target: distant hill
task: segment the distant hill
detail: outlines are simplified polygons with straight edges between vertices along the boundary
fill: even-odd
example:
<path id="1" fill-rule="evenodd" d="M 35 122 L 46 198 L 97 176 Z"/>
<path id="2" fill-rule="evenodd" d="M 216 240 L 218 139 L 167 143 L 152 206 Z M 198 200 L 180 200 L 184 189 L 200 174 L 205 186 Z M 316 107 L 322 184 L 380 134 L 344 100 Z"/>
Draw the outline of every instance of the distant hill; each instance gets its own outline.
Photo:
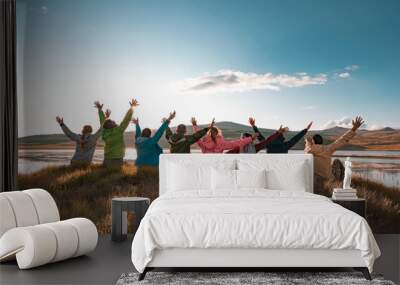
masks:
<path id="1" fill-rule="evenodd" d="M 63 134 L 48 134 L 46 135 L 35 135 L 18 138 L 18 143 L 23 144 L 49 144 L 68 143 L 69 139 Z"/>
<path id="2" fill-rule="evenodd" d="M 380 131 L 385 131 L 392 132 L 397 130 L 390 127 L 386 127 L 379 130 Z"/>
<path id="3" fill-rule="evenodd" d="M 357 135 L 350 143 L 342 149 L 349 150 L 400 150 L 400 130 L 387 127 L 380 130 L 375 130 L 371 131 L 367 130 L 359 130 Z M 63 134 L 50 134 L 46 135 L 36 135 L 19 138 L 18 140 L 22 147 L 26 148 L 35 147 L 37 148 L 42 147 L 48 148 L 55 147 L 73 146 L 73 143 Z M 241 133 L 246 132 L 253 133 L 251 126 L 240 124 L 233 122 L 224 121 L 216 123 L 216 126 L 221 129 L 226 139 L 235 139 L 240 137 Z M 321 134 L 324 138 L 325 143 L 330 143 L 348 130 L 346 128 L 338 127 L 316 131 L 310 131 L 306 136 L 311 136 L 316 133 Z M 124 136 L 125 142 L 128 147 L 133 147 L 135 132 L 126 132 Z M 276 130 L 259 127 L 259 130 L 265 137 L 271 134 Z M 160 144 L 163 148 L 168 148 L 168 143 L 163 135 Z M 296 149 L 304 149 L 304 138 L 293 148 Z M 299 131 L 290 131 L 284 136 L 288 139 L 295 135 Z M 192 127 L 187 125 L 188 133 L 191 133 Z M 199 125 L 200 128 L 207 126 L 205 125 Z M 99 145 L 103 144 L 100 138 Z M 175 131 L 175 126 L 171 128 Z"/>

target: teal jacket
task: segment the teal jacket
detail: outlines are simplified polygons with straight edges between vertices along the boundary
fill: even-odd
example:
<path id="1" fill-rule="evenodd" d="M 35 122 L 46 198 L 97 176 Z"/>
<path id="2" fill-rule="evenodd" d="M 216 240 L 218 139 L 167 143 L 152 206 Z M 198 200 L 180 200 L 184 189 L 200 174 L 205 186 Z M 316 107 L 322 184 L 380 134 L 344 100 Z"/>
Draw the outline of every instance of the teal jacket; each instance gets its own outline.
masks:
<path id="1" fill-rule="evenodd" d="M 136 125 L 135 139 L 136 139 L 135 143 L 137 154 L 137 158 L 135 162 L 136 166 L 159 166 L 159 155 L 163 153 L 163 149 L 159 146 L 158 142 L 162 136 L 168 126 L 169 122 L 165 121 L 152 137 L 141 137 L 141 130 L 139 124 Z"/>

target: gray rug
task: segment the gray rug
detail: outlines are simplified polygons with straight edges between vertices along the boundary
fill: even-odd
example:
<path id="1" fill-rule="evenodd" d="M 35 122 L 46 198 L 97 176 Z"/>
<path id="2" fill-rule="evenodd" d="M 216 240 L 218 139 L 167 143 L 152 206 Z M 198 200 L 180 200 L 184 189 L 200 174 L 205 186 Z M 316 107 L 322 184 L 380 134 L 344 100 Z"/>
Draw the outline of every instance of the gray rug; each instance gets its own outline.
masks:
<path id="1" fill-rule="evenodd" d="M 396 285 L 392 281 L 384 280 L 382 276 L 377 275 L 373 275 L 373 281 L 366 280 L 361 273 L 357 272 L 268 272 L 148 272 L 144 280 L 138 282 L 138 273 L 134 273 L 122 274 L 116 285 L 129 285 L 138 284 L 142 285 L 149 284 L 156 284 L 158 285 L 169 284 L 173 285 L 196 284 L 230 285 L 235 284 L 263 284 L 272 285 L 313 284 L 341 285 L 352 284 L 363 284 Z"/>

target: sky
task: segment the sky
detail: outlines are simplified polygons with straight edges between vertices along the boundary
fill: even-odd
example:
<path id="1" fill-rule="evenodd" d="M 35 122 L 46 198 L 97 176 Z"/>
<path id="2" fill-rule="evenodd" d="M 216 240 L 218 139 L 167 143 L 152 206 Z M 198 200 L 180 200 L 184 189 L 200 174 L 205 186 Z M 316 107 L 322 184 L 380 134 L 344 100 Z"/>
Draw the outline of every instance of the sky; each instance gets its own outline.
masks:
<path id="1" fill-rule="evenodd" d="M 248 116 L 254 116 L 259 127 L 277 128 L 282 124 L 296 130 L 304 128 L 310 121 L 314 121 L 313 130 L 336 126 L 350 126 L 352 116 L 361 115 L 365 118 L 366 128 L 375 129 L 387 126 L 400 128 L 399 108 L 400 104 L 400 16 L 400 1 L 343 0 L 327 1 L 301 0 L 252 0 L 146 0 L 141 1 L 127 0 L 33 0 L 29 1 L 17 0 L 18 30 L 17 40 L 18 56 L 19 136 L 55 133 L 61 132 L 54 119 L 59 114 L 71 129 L 79 131 L 84 124 L 99 125 L 93 102 L 99 100 L 112 110 L 112 118 L 119 122 L 127 110 L 129 98 L 137 98 L 140 104 L 135 113 L 142 125 L 157 129 L 162 118 L 174 109 L 178 113 L 173 124 L 188 123 L 193 115 L 202 124 L 215 117 L 217 121 L 231 121 L 247 124 Z"/>

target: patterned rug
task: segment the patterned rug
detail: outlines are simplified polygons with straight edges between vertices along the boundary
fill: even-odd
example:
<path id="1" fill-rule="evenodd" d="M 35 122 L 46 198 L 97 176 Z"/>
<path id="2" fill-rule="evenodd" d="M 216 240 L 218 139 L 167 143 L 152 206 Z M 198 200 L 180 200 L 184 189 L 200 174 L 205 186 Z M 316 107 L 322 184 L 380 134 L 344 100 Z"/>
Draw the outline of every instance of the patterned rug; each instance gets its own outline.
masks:
<path id="1" fill-rule="evenodd" d="M 366 280 L 361 273 L 357 272 L 148 272 L 144 280 L 138 282 L 138 273 L 132 273 L 122 274 L 116 284 L 119 285 L 131 285 L 138 284 L 142 285 L 149 284 L 155 284 L 159 285 L 168 284 L 176 285 L 193 284 L 233 285 L 234 284 L 241 285 L 245 284 L 290 285 L 304 284 L 345 285 L 349 284 L 388 285 L 396 285 L 392 281 L 384 280 L 382 276 L 378 275 L 372 275 L 373 281 Z"/>

